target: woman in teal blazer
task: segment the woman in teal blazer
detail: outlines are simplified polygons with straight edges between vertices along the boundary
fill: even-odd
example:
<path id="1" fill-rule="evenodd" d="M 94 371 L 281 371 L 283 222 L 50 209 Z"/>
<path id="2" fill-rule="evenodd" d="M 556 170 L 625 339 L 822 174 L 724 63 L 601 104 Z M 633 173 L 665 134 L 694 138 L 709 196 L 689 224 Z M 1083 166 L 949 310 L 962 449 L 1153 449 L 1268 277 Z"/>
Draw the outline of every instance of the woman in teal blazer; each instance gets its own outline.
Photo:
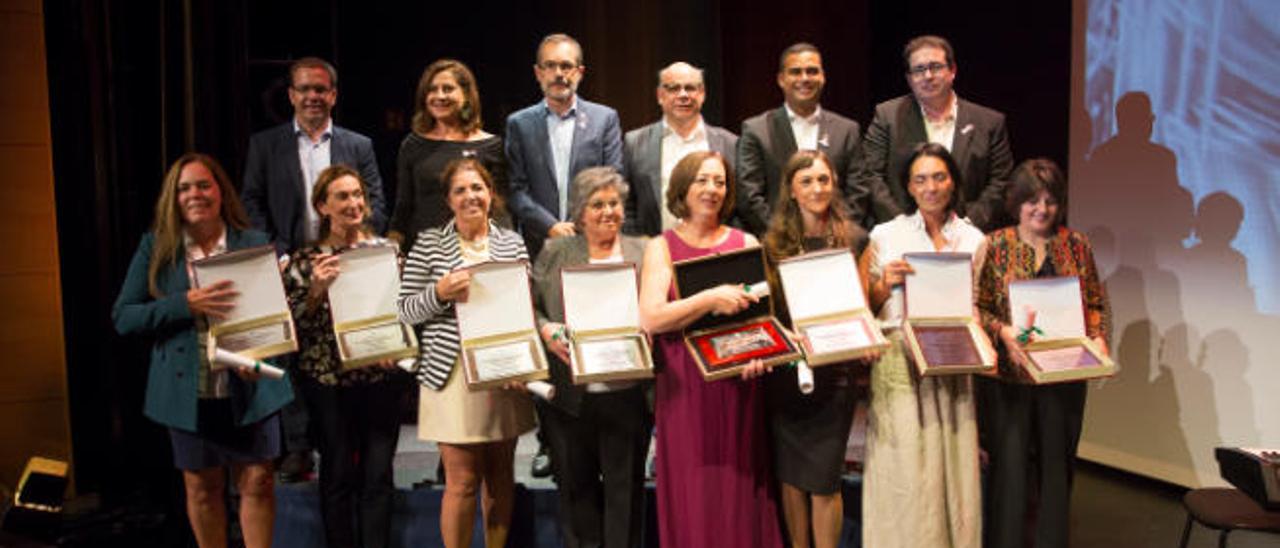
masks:
<path id="1" fill-rule="evenodd" d="M 211 371 L 206 355 L 208 317 L 221 317 L 234 307 L 237 291 L 225 280 L 200 288 L 191 288 L 189 260 L 269 243 L 265 234 L 248 229 L 247 217 L 225 172 L 212 157 L 192 153 L 180 157 L 167 171 L 157 203 L 152 229 L 141 239 L 112 312 L 118 333 L 153 336 L 144 414 L 153 420 L 169 427 L 176 467 L 183 471 L 188 516 L 200 547 L 226 547 L 225 467 L 231 467 L 242 500 L 239 511 L 246 547 L 269 546 L 274 512 L 272 462 L 280 450 L 277 411 L 294 396 L 285 381 L 261 378 L 249 370 Z"/>

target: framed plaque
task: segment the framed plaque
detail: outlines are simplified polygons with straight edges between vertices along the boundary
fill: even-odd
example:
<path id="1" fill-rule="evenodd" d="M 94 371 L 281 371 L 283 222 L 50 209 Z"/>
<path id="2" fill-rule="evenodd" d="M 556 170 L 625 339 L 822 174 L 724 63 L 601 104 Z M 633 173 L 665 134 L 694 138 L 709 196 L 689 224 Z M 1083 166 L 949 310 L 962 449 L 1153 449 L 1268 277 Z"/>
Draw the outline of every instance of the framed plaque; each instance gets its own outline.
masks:
<path id="1" fill-rule="evenodd" d="M 399 268 L 396 248 L 389 246 L 370 246 L 346 250 L 340 254 L 341 273 L 328 288 L 328 297 L 341 360 L 344 369 L 358 368 L 383 360 L 413 357 L 417 355 L 418 343 L 413 329 L 398 320 L 396 300 L 399 290 Z"/>
<path id="2" fill-rule="evenodd" d="M 467 269 L 472 273 L 466 302 L 455 303 L 462 351 L 462 363 L 469 387 L 474 390 L 498 387 L 513 381 L 546 380 L 549 376 L 544 349 L 537 331 L 526 261 L 495 261 L 473 265 Z"/>
<path id="3" fill-rule="evenodd" d="M 296 351 L 298 347 L 293 320 L 286 298 L 274 246 L 266 245 L 221 254 L 191 262 L 195 287 L 202 287 L 224 280 L 230 280 L 238 294 L 234 306 L 223 319 L 209 318 L 210 345 L 259 360 Z"/>
<path id="4" fill-rule="evenodd" d="M 802 358 L 800 350 L 787 334 L 774 315 L 772 299 L 766 294 L 757 302 L 737 314 L 726 316 L 707 314 L 686 328 L 684 334 L 686 346 L 698 365 L 705 380 L 715 380 L 739 376 L 742 370 L 752 359 L 759 359 L 769 365 L 793 361 Z M 746 287 L 760 284 L 766 280 L 763 249 L 752 247 L 673 263 L 674 279 L 677 298 L 683 298 L 703 290 L 724 284 L 736 285 Z"/>
<path id="5" fill-rule="evenodd" d="M 907 351 L 921 376 L 993 372 L 996 365 L 996 352 L 973 313 L 971 253 L 908 253 L 903 257 L 912 267 L 914 273 L 907 276 L 904 286 L 905 314 L 902 326 Z"/>
<path id="6" fill-rule="evenodd" d="M 640 326 L 637 270 L 633 263 L 618 263 L 564 268 L 561 272 L 561 286 L 564 308 L 564 315 L 569 341 L 570 366 L 574 384 L 594 382 L 649 378 L 653 377 L 653 366 L 649 342 Z"/>
<path id="7" fill-rule="evenodd" d="M 804 351 L 808 365 L 814 367 L 858 358 L 887 348 L 888 344 L 867 305 L 853 252 L 846 249 L 813 252 L 779 261 L 778 270 L 794 330 L 805 335 Z"/>
<path id="8" fill-rule="evenodd" d="M 1032 328 L 1039 333 L 1023 349 L 1031 363 L 1023 370 L 1034 384 L 1044 384 L 1112 376 L 1117 371 L 1114 362 L 1087 336 L 1079 277 L 1071 276 L 1012 281 L 1009 285 L 1009 301 L 1012 326 L 1019 333 Z"/>

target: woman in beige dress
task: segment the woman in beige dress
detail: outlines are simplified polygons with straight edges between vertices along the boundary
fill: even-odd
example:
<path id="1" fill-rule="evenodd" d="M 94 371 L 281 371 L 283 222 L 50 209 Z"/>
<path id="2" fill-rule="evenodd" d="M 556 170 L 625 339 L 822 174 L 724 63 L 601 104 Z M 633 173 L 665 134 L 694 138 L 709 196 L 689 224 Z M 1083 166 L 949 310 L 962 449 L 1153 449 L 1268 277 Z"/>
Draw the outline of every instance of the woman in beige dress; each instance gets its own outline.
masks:
<path id="1" fill-rule="evenodd" d="M 521 236 L 492 222 L 493 213 L 503 207 L 490 174 L 476 158 L 463 158 L 449 163 L 440 179 L 447 187 L 444 198 L 453 215 L 446 224 L 420 232 L 407 258 L 398 305 L 402 320 L 419 326 L 420 354 L 415 369 L 420 385 L 419 438 L 437 442 L 447 477 L 441 511 L 441 532 L 447 548 L 470 546 L 476 503 L 476 491 L 480 492 L 484 515 L 486 547 L 504 547 L 508 533 L 514 494 L 513 456 L 518 436 L 535 428 L 531 396 L 515 390 L 470 390 L 458 364 L 460 340 L 454 303 L 466 300 L 470 283 L 467 266 L 491 260 L 528 260 Z"/>
<path id="2" fill-rule="evenodd" d="M 898 328 L 904 316 L 904 279 L 913 270 L 902 254 L 914 252 L 964 252 L 976 257 L 985 237 L 981 231 L 955 213 L 959 171 L 947 150 L 936 143 L 918 145 L 909 159 L 902 181 L 916 209 L 875 227 L 860 262 L 861 278 L 868 281 L 869 300 L 892 344 L 872 367 L 866 463 L 863 490 L 864 546 L 922 548 L 939 547 L 978 547 L 981 543 L 981 499 L 979 482 L 978 445 L 972 378 L 968 375 L 917 377 L 904 351 L 903 338 Z"/>

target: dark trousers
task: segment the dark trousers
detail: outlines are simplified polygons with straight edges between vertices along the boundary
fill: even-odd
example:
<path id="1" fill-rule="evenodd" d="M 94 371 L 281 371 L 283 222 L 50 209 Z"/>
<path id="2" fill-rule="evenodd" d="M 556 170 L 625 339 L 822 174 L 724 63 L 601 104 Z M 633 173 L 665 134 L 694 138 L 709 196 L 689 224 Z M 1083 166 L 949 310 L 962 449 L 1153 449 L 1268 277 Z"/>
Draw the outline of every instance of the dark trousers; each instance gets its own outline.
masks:
<path id="1" fill-rule="evenodd" d="M 644 465 L 649 437 L 650 426 L 643 386 L 614 392 L 584 395 L 577 417 L 555 407 L 548 406 L 543 424 L 558 482 L 560 528 L 565 546 L 572 548 L 605 547 L 614 548 L 639 547 L 643 518 Z"/>
<path id="2" fill-rule="evenodd" d="M 286 375 L 285 380 L 291 383 L 295 397 L 280 410 L 280 424 L 283 455 L 312 450 L 314 447 L 310 437 L 310 422 L 305 393 L 301 389 L 300 385 L 307 381 L 294 378 L 294 375 Z M 276 359 L 279 365 L 289 370 L 294 370 L 294 364 L 295 356 L 290 355 Z"/>
<path id="3" fill-rule="evenodd" d="M 311 426 L 320 456 L 319 483 L 322 513 L 328 546 L 332 548 L 357 547 L 384 548 L 389 545 L 390 521 L 394 491 L 392 464 L 399 433 L 398 407 L 401 383 L 386 381 L 374 384 L 342 387 L 327 386 L 311 381 L 301 381 L 311 418 Z"/>
<path id="4" fill-rule="evenodd" d="M 1041 548 L 1066 548 L 1068 543 L 1070 493 L 1076 452 L 1081 430 L 1087 387 L 1084 381 L 1039 386 L 1011 383 L 985 378 L 975 378 L 979 396 L 980 418 L 984 432 L 984 445 L 990 459 L 984 505 L 984 544 L 987 548 L 1034 546 Z"/>

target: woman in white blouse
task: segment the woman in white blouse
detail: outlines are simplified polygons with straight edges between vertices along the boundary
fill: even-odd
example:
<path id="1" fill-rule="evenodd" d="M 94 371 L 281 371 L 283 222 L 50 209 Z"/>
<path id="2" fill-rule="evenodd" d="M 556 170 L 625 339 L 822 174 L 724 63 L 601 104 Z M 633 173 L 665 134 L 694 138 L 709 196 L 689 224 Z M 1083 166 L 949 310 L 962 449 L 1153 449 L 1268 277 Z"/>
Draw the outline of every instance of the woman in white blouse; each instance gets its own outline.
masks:
<path id="1" fill-rule="evenodd" d="M 880 547 L 979 547 L 981 542 L 981 511 L 977 430 L 971 377 L 967 375 L 917 377 L 911 371 L 898 328 L 904 315 L 903 281 L 913 270 L 902 254 L 914 252 L 965 252 L 976 257 L 985 237 L 981 231 L 955 213 L 960 185 L 958 167 L 944 146 L 927 142 L 914 149 L 901 179 L 913 201 L 916 210 L 874 227 L 860 265 L 862 278 L 868 281 L 870 302 L 893 344 L 872 367 L 866 465 L 863 492 L 864 545 Z"/>

